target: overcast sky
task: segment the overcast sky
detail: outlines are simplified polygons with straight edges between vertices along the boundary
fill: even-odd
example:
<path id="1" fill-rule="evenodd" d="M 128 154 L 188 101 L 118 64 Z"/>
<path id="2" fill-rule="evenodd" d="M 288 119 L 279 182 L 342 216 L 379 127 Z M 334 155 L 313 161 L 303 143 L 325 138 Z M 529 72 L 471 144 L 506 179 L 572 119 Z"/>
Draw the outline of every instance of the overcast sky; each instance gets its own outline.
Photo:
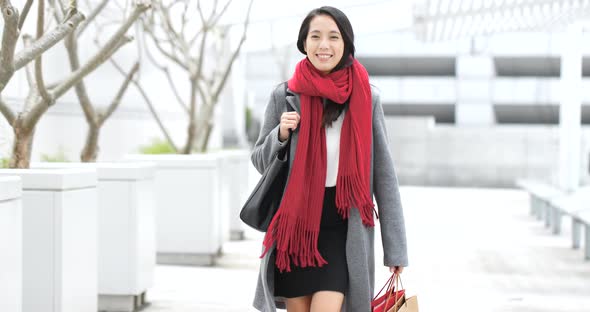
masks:
<path id="1" fill-rule="evenodd" d="M 412 24 L 412 1 L 406 0 L 347 0 L 329 1 L 307 0 L 254 0 L 251 16 L 251 23 L 249 27 L 248 38 L 244 47 L 246 51 L 263 50 L 270 49 L 272 39 L 278 47 L 295 42 L 301 22 L 308 12 L 313 9 L 325 5 L 329 5 L 339 8 L 349 17 L 356 35 L 371 34 L 383 32 L 389 32 L 409 28 Z M 226 22 L 235 23 L 242 21 L 249 1 L 243 0 L 237 0 L 232 3 L 233 8 L 228 13 Z"/>

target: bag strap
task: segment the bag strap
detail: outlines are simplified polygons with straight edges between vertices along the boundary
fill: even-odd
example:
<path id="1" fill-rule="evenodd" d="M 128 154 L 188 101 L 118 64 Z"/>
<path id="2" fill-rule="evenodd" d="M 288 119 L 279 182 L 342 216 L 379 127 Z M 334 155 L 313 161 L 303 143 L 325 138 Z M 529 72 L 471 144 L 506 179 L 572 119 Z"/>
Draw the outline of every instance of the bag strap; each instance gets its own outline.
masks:
<path id="1" fill-rule="evenodd" d="M 395 287 L 392 289 L 396 290 L 400 290 L 398 288 L 397 280 L 398 281 L 397 275 L 394 272 L 393 274 L 390 282 L 392 287 Z M 386 309 L 388 306 L 389 300 L 391 299 L 392 295 L 396 297 L 395 299 L 394 297 L 394 309 L 397 302 L 397 293 L 394 291 L 393 294 L 388 292 L 387 295 L 387 299 L 385 305 Z M 397 308 L 394 310 L 397 311 Z"/>
<path id="2" fill-rule="evenodd" d="M 283 159 L 289 154 L 291 142 L 292 133 L 292 129 L 289 129 L 289 136 L 286 142 L 286 144 L 277 154 L 278 158 Z M 284 86 L 285 96 L 283 97 L 284 103 L 286 107 L 288 112 L 295 111 L 287 101 L 286 99 L 287 93 L 287 88 L 288 84 L 286 80 L 283 84 Z"/>
<path id="3" fill-rule="evenodd" d="M 285 98 L 284 96 L 285 105 L 287 109 L 287 112 L 290 112 L 295 111 L 293 107 L 290 105 L 286 99 L 287 93 L 288 81 L 285 81 L 284 84 Z M 287 141 L 286 149 L 290 148 L 290 143 L 293 131 L 292 129 L 289 129 L 289 137 Z"/>
<path id="4" fill-rule="evenodd" d="M 286 99 L 287 93 L 288 82 L 286 81 L 282 84 L 284 84 L 285 98 L 284 97 L 286 107 L 288 112 L 294 111 L 294 110 L 291 105 L 290 106 Z"/>
<path id="5" fill-rule="evenodd" d="M 395 293 L 393 294 L 394 298 L 394 304 L 393 309 L 394 307 L 394 312 L 397 312 L 402 307 L 397 305 L 398 304 L 398 300 L 405 296 L 405 288 L 403 287 L 403 283 L 402 283 L 400 274 L 395 274 L 394 272 L 395 285 L 395 289 L 398 289 L 398 292 L 393 292 Z M 397 293 L 402 289 L 404 289 L 404 294 L 399 296 L 398 298 Z M 397 287 L 401 284 L 401 288 Z M 388 297 L 387 301 L 389 301 L 389 298 L 391 297 Z M 386 305 L 387 307 L 387 302 Z"/>
<path id="6" fill-rule="evenodd" d="M 374 300 L 379 296 L 384 289 L 386 289 L 386 294 L 388 294 L 390 292 L 394 275 L 393 275 L 389 277 L 389 278 L 382 288 L 375 296 L 373 299 Z"/>

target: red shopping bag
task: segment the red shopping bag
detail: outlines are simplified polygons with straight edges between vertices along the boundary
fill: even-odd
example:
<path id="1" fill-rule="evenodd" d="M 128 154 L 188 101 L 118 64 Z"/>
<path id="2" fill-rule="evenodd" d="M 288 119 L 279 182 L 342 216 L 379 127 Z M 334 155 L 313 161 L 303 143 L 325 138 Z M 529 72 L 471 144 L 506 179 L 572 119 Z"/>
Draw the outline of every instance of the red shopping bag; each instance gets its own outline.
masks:
<path id="1" fill-rule="evenodd" d="M 405 298 L 405 290 L 395 291 L 394 283 L 397 279 L 394 273 L 388 280 L 386 283 L 373 299 L 371 303 L 371 312 L 386 312 L 390 310 L 395 305 L 399 306 L 404 298 Z M 383 289 L 386 289 L 385 293 L 380 296 Z M 399 302 L 400 304 L 395 304 Z"/>

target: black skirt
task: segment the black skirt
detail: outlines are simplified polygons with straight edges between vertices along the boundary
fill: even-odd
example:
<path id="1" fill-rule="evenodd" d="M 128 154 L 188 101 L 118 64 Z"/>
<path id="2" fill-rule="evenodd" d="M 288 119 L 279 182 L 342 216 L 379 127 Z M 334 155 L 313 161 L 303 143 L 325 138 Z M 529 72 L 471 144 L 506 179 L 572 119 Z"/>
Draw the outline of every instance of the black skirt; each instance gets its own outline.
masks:
<path id="1" fill-rule="evenodd" d="M 335 203 L 335 195 L 336 187 L 326 187 L 319 235 L 318 240 L 318 248 L 321 255 L 328 263 L 320 267 L 310 267 L 302 268 L 292 265 L 291 272 L 285 272 L 281 273 L 275 265 L 274 283 L 275 287 L 274 295 L 279 297 L 290 298 L 311 295 L 316 292 L 321 291 L 336 291 L 345 294 L 349 283 L 347 262 L 346 259 L 346 250 L 347 220 L 345 220 L 337 213 L 337 209 Z"/>

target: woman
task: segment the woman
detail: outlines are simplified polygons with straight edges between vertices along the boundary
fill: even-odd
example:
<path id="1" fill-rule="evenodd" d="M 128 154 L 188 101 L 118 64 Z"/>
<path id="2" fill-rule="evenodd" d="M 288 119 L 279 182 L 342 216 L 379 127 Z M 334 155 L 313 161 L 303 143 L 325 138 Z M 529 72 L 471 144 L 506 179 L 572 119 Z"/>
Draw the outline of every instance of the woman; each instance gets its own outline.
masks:
<path id="1" fill-rule="evenodd" d="M 289 152 L 289 175 L 282 202 L 267 231 L 254 305 L 259 311 L 274 311 L 278 308 L 286 308 L 288 312 L 311 311 L 335 311 L 362 312 L 369 311 L 374 282 L 374 205 L 372 199 L 374 194 L 378 205 L 384 253 L 384 264 L 393 272 L 401 273 L 407 262 L 407 255 L 404 220 L 393 163 L 389 150 L 382 108 L 377 91 L 369 85 L 367 71 L 354 57 L 354 37 L 352 27 L 344 13 L 334 7 L 321 7 L 310 12 L 302 22 L 297 43 L 298 49 L 307 56 L 297 66 L 287 88 L 282 84 L 275 89 L 266 110 L 264 123 L 252 154 L 252 163 L 261 173 L 288 141 L 292 140 Z M 294 111 L 288 111 L 286 105 L 290 105 Z"/>

